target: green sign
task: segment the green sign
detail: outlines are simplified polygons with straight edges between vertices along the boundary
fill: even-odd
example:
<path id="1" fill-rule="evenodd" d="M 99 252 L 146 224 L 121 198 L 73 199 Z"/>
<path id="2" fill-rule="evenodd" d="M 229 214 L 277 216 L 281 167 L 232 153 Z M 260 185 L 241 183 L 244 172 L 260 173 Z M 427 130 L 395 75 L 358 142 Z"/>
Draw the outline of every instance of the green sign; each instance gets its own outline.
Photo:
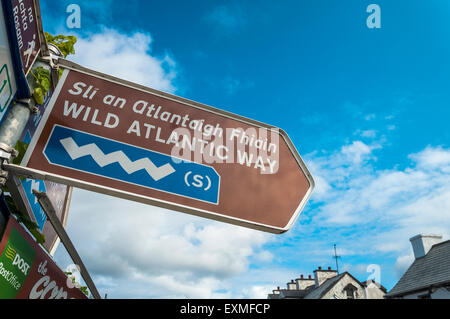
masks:
<path id="1" fill-rule="evenodd" d="M 36 255 L 35 249 L 29 245 L 27 241 L 23 238 L 15 228 L 12 227 L 9 238 L 2 255 L 0 257 L 0 299 L 10 299 L 15 298 L 28 276 Z"/>
<path id="2" fill-rule="evenodd" d="M 7 64 L 5 64 L 1 67 L 0 72 L 0 113 L 4 111 L 8 106 L 13 96 L 12 86 Z"/>

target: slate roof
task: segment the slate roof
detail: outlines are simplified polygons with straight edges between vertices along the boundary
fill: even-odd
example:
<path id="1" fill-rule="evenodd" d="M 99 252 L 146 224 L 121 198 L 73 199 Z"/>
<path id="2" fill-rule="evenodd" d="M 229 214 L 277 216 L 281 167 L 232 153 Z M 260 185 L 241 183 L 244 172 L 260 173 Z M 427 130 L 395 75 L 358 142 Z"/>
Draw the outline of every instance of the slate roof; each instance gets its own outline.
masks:
<path id="1" fill-rule="evenodd" d="M 343 273 L 338 275 L 334 277 L 327 279 L 323 284 L 318 287 L 314 289 L 305 296 L 304 299 L 319 299 L 324 295 L 342 278 L 347 274 L 349 273 L 345 272 Z"/>
<path id="2" fill-rule="evenodd" d="M 367 280 L 363 282 L 360 283 L 365 287 L 367 287 L 372 283 L 378 286 L 378 288 L 384 292 L 385 294 L 387 293 L 387 289 L 382 285 L 381 284 L 376 282 L 376 281 L 370 279 L 368 280 Z"/>
<path id="3" fill-rule="evenodd" d="M 448 283 L 450 284 L 450 240 L 433 245 L 429 252 L 424 256 L 415 260 L 398 282 L 386 296 L 387 297 L 398 297 L 416 291 L 424 290 L 431 286 L 436 286 Z"/>
<path id="4" fill-rule="evenodd" d="M 311 286 L 304 290 L 288 289 L 281 289 L 279 294 L 268 294 L 268 299 L 301 299 L 313 289 L 314 289 L 314 285 Z"/>
<path id="5" fill-rule="evenodd" d="M 288 299 L 292 299 L 292 298 L 296 299 L 300 299 L 305 297 L 313 288 L 314 290 L 314 285 L 304 290 L 289 290 L 285 289 L 281 290 L 281 294 L 282 298 Z"/>

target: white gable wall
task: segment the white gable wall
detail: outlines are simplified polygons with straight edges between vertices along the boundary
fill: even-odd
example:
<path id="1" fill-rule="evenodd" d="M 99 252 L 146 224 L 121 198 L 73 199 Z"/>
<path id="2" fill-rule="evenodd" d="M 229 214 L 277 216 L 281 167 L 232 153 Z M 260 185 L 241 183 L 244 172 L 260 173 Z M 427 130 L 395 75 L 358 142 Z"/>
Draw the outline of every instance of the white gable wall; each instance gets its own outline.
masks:
<path id="1" fill-rule="evenodd" d="M 357 288 L 357 290 L 355 293 L 355 299 L 365 299 L 366 297 L 365 291 L 364 287 L 361 286 L 359 282 L 355 281 L 352 277 L 347 274 L 341 278 L 322 298 L 323 299 L 347 299 L 347 297 L 346 293 L 343 289 L 349 284 L 351 284 Z"/>

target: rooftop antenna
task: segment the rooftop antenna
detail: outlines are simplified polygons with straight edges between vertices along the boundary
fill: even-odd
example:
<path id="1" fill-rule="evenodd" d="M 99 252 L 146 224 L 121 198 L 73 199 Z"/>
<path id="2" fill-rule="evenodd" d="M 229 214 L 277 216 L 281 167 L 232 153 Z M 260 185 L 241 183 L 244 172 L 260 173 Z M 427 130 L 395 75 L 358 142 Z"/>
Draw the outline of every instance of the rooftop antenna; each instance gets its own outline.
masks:
<path id="1" fill-rule="evenodd" d="M 342 257 L 340 256 L 338 256 L 337 253 L 336 248 L 336 244 L 334 244 L 334 254 L 333 258 L 335 258 L 336 264 L 336 268 L 338 275 L 339 273 L 338 262 L 338 258 Z"/>

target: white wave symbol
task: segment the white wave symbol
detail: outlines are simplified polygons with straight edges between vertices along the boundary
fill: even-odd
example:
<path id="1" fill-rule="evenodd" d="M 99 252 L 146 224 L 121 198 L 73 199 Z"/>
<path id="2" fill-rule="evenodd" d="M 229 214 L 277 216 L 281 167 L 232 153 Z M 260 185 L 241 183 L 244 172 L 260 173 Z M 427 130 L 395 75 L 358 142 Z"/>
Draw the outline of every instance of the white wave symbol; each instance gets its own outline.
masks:
<path id="1" fill-rule="evenodd" d="M 103 167 L 116 162 L 129 174 L 131 174 L 144 168 L 150 176 L 156 181 L 168 176 L 175 172 L 175 169 L 168 163 L 158 168 L 149 158 L 143 158 L 133 162 L 121 151 L 118 151 L 105 155 L 95 143 L 90 144 L 79 147 L 71 137 L 70 137 L 60 140 L 61 143 L 73 161 L 74 160 L 84 156 L 90 155 L 99 166 L 103 168 Z"/>

